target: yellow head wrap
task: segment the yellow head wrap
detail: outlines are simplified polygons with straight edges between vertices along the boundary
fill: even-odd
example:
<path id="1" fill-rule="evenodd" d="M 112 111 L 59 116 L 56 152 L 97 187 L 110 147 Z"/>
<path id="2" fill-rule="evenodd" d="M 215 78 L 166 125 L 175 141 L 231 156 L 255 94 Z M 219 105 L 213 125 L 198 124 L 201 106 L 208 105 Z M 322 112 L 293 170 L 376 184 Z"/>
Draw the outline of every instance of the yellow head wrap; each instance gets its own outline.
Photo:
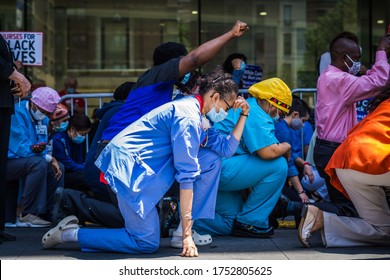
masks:
<path id="1" fill-rule="evenodd" d="M 251 86 L 248 91 L 253 97 L 266 100 L 272 105 L 287 113 L 289 113 L 291 107 L 292 101 L 292 94 L 289 88 L 281 79 L 277 78 L 269 78 L 271 79 L 264 80 Z"/>

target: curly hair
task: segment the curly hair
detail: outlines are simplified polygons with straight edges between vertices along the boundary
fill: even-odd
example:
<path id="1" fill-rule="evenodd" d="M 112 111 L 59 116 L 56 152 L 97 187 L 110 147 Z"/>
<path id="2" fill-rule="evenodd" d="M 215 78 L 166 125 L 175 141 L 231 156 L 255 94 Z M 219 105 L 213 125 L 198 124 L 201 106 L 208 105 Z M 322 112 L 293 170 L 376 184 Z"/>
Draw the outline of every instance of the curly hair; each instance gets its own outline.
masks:
<path id="1" fill-rule="evenodd" d="M 195 70 L 194 70 L 190 72 L 190 76 L 188 80 L 184 82 L 183 79 L 175 83 L 175 84 L 180 91 L 185 95 L 193 94 L 192 93 L 193 89 L 198 85 L 201 79 L 201 76 L 199 72 Z"/>
<path id="2" fill-rule="evenodd" d="M 219 93 L 221 98 L 227 100 L 232 100 L 236 98 L 238 93 L 238 87 L 232 79 L 232 75 L 224 72 L 219 66 L 218 68 L 211 72 L 207 74 L 203 77 L 199 88 L 199 92 L 202 96 L 212 90 Z"/>

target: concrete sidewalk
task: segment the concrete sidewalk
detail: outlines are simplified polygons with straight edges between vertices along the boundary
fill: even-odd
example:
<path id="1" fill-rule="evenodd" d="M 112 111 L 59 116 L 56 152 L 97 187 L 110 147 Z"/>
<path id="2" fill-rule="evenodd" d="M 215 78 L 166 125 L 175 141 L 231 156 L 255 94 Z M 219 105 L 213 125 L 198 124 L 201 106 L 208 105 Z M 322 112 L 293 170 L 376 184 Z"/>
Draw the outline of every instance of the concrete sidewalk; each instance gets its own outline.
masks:
<path id="1" fill-rule="evenodd" d="M 390 260 L 390 246 L 374 247 L 332 248 L 323 248 L 319 232 L 312 237 L 313 248 L 305 248 L 298 242 L 296 229 L 277 229 L 273 238 L 267 239 L 256 239 L 220 236 L 214 237 L 212 244 L 198 248 L 199 254 L 198 260 Z M 91 253 L 81 252 L 75 244 L 67 244 L 57 248 L 48 250 L 44 249 L 41 245 L 41 238 L 49 228 L 7 228 L 5 232 L 16 235 L 17 240 L 13 242 L 3 242 L 0 246 L 0 260 L 115 260 L 138 259 L 175 260 L 184 259 L 180 257 L 181 249 L 170 248 L 170 238 L 165 238 L 161 239 L 161 246 L 157 253 L 145 255 L 136 255 L 112 253 Z"/>

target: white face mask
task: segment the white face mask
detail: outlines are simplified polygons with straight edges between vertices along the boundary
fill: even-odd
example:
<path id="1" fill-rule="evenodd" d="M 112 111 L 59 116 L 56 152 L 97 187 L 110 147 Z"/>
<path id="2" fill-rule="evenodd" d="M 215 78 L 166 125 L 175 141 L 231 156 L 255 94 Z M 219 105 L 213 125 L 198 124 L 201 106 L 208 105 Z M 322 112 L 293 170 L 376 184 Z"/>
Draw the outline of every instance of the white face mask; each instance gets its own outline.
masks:
<path id="1" fill-rule="evenodd" d="M 347 54 L 345 54 L 348 59 L 352 62 L 352 66 L 350 68 L 346 62 L 343 63 L 347 66 L 348 69 L 348 72 L 353 75 L 357 75 L 360 72 L 361 64 L 359 61 L 356 61 L 356 62 L 351 59 Z"/>
<path id="2" fill-rule="evenodd" d="M 46 118 L 46 115 L 43 113 L 37 108 L 35 112 L 34 112 L 32 108 L 31 107 L 30 111 L 32 115 L 33 118 L 37 121 L 41 121 Z"/>

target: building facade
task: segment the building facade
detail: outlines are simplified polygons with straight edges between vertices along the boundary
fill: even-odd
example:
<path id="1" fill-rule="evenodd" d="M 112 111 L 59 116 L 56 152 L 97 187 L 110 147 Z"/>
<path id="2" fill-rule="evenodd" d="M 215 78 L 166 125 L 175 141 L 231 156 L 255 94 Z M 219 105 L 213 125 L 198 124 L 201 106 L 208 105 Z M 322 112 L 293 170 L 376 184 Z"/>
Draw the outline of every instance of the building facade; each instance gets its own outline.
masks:
<path id="1" fill-rule="evenodd" d="M 376 46 L 381 36 L 385 33 L 390 20 L 390 0 L 246 0 L 242 1 L 224 0 L 147 0 L 140 1 L 128 0 L 2 0 L 0 6 L 0 31 L 27 31 L 43 33 L 43 66 L 27 66 L 25 71 L 35 82 L 40 81 L 58 90 L 62 89 L 65 78 L 72 75 L 79 80 L 79 92 L 112 92 L 117 86 L 125 81 L 135 81 L 140 74 L 152 65 L 152 54 L 155 47 L 161 43 L 171 41 L 183 43 L 189 51 L 200 44 L 229 30 L 237 19 L 248 22 L 250 29 L 243 37 L 232 41 L 211 61 L 200 69 L 203 74 L 210 71 L 222 63 L 230 53 L 241 52 L 247 56 L 249 64 L 260 65 L 263 69 L 263 79 L 275 76 L 282 78 L 292 88 L 315 87 L 317 75 L 317 62 L 321 54 L 327 50 L 330 39 L 343 30 L 353 32 L 359 37 L 362 48 L 362 63 L 368 67 L 374 59 Z"/>

